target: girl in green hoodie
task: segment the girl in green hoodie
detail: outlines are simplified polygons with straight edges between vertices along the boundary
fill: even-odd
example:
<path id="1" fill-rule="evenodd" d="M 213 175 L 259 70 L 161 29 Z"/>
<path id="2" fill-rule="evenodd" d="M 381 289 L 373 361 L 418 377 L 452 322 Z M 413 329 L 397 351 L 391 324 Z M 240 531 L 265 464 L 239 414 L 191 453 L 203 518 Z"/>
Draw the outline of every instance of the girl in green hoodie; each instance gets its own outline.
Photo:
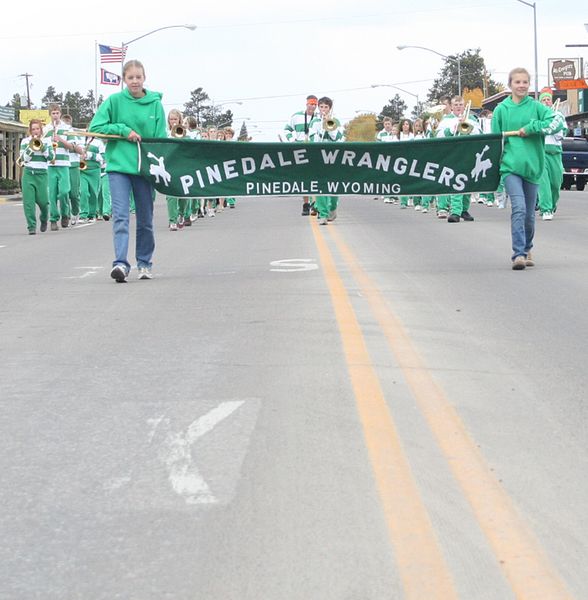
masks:
<path id="1" fill-rule="evenodd" d="M 544 135 L 553 128 L 557 128 L 557 118 L 550 109 L 528 96 L 530 76 L 527 70 L 522 68 L 514 68 L 509 75 L 509 84 L 512 94 L 498 105 L 493 114 L 492 133 L 513 132 L 510 136 L 504 138 L 504 147 L 501 162 L 500 173 L 511 202 L 512 269 L 519 270 L 534 266 L 531 250 L 533 246 L 535 219 L 535 207 L 537 199 L 538 185 L 544 169 Z"/>
<path id="2" fill-rule="evenodd" d="M 90 132 L 119 135 L 127 139 L 108 140 L 106 151 L 107 171 L 112 202 L 113 231 L 115 256 L 110 276 L 119 283 L 125 282 L 131 267 L 127 259 L 129 239 L 130 195 L 132 189 L 136 208 L 136 256 L 139 279 L 151 279 L 152 257 L 155 246 L 153 223 L 153 189 L 150 183 L 139 175 L 137 144 L 143 138 L 164 138 L 166 134 L 166 121 L 160 93 L 144 90 L 145 74 L 143 64 L 136 60 L 126 62 L 123 68 L 123 80 L 127 87 L 121 92 L 110 96 L 100 106 L 89 127 Z"/>

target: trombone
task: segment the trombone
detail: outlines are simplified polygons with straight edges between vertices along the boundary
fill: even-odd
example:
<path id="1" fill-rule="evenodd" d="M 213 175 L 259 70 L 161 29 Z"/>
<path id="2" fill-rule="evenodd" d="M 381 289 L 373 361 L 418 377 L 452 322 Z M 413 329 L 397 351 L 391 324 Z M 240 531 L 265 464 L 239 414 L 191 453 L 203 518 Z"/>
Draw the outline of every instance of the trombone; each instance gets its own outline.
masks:
<path id="1" fill-rule="evenodd" d="M 472 123 L 468 121 L 470 113 L 471 105 L 471 100 L 469 100 L 466 105 L 465 112 L 464 110 L 463 118 L 457 127 L 456 135 L 468 135 L 472 133 L 474 127 Z"/>
<path id="2" fill-rule="evenodd" d="M 175 125 L 175 126 L 171 128 L 171 136 L 175 138 L 182 138 L 186 136 L 186 128 L 181 125 Z"/>

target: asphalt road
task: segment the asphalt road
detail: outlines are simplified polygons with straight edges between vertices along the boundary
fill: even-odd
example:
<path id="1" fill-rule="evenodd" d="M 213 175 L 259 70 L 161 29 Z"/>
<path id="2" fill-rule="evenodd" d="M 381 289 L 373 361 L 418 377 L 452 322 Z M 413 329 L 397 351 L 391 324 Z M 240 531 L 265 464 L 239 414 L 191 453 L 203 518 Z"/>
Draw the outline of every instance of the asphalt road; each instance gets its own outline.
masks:
<path id="1" fill-rule="evenodd" d="M 167 231 L 164 202 L 158 197 L 156 209 L 157 241 L 153 280 L 117 284 L 108 277 L 112 258 L 110 225 L 106 222 L 28 237 L 19 202 L 0 203 L 0 599 L 7 600 L 491 600 L 588 598 L 588 499 L 586 338 L 588 334 L 588 193 L 564 192 L 555 220 L 537 223 L 534 269 L 510 270 L 509 211 L 474 205 L 474 223 L 449 224 L 434 217 L 365 198 L 342 198 L 338 219 L 324 228 L 301 216 L 296 198 L 241 198 L 236 207 L 179 232 Z"/>

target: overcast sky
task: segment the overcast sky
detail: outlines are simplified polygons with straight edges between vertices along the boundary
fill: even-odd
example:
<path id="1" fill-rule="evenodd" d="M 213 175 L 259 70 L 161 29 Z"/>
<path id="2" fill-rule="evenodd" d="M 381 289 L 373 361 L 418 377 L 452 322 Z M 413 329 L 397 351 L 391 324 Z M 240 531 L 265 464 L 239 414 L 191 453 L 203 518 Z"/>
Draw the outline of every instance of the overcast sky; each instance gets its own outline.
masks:
<path id="1" fill-rule="evenodd" d="M 2 60 L 0 64 L 0 104 L 5 105 L 16 92 L 26 96 L 25 80 L 20 74 L 31 73 L 31 102 L 38 105 L 47 88 L 52 84 L 58 92 L 95 90 L 95 43 L 118 45 L 159 27 L 180 24 L 196 24 L 197 30 L 171 29 L 157 32 L 131 44 L 127 56 L 141 60 L 147 69 L 147 88 L 163 92 L 165 109 L 182 108 L 194 89 L 201 86 L 215 102 L 233 110 L 238 128 L 244 118 L 256 140 L 277 141 L 277 133 L 293 112 L 302 109 L 307 93 L 332 96 L 335 114 L 344 122 L 360 111 L 379 111 L 396 92 L 412 107 L 417 95 L 422 99 L 443 65 L 443 58 L 422 49 L 396 50 L 400 44 L 426 47 L 446 55 L 462 52 L 469 48 L 479 48 L 493 79 L 505 83 L 510 68 L 523 65 L 534 72 L 533 9 L 516 0 L 476 1 L 459 0 L 404 2 L 393 0 L 323 0 L 315 3 L 307 0 L 193 1 L 176 0 L 168 5 L 148 0 L 142 2 L 103 0 L 99 3 L 79 3 L 65 9 L 35 0 L 24 5 L 12 2 L 2 6 Z M 588 0 L 537 0 L 537 26 L 539 53 L 539 87 L 547 84 L 547 58 L 569 58 L 581 56 L 588 61 L 588 48 L 565 48 L 566 43 L 588 43 Z M 411 94 L 392 88 L 371 88 L 371 84 L 395 84 Z M 98 85 L 98 94 L 108 94 L 117 88 Z M 115 72 L 121 65 L 102 65 Z"/>

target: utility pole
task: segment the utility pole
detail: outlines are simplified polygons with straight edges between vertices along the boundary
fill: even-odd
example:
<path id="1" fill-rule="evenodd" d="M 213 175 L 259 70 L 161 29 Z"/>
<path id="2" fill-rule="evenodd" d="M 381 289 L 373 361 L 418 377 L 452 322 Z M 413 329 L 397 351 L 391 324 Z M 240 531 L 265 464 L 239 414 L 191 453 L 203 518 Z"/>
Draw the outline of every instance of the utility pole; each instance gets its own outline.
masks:
<path id="1" fill-rule="evenodd" d="M 29 81 L 29 77 L 32 77 L 32 74 L 24 73 L 25 74 L 20 74 L 19 77 L 25 77 L 26 81 L 27 93 L 27 108 L 31 110 L 30 92 Z"/>

